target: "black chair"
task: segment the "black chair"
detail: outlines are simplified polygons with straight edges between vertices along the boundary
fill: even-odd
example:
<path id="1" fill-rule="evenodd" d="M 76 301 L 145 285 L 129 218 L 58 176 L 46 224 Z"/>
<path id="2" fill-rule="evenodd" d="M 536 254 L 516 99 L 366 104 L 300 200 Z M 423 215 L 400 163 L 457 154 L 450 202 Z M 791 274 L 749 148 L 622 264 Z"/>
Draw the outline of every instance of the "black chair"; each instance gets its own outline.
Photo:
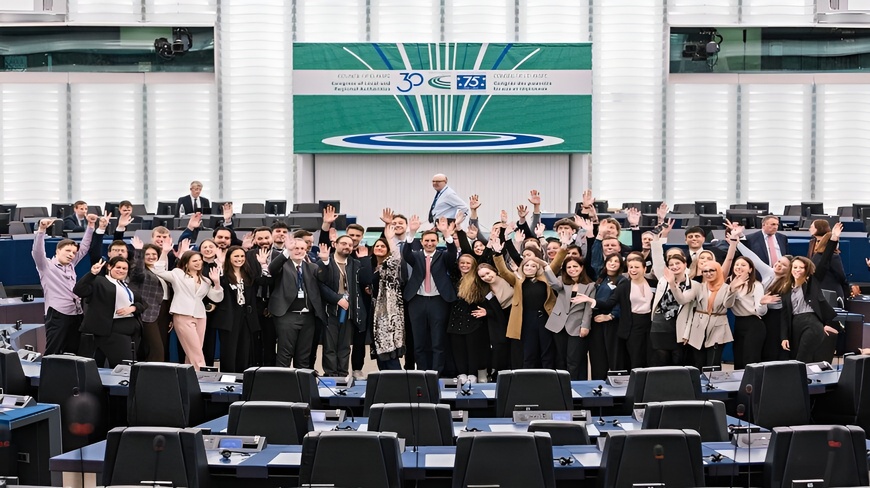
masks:
<path id="1" fill-rule="evenodd" d="M 701 487 L 705 486 L 700 434 L 692 430 L 659 429 L 634 431 L 614 432 L 608 436 L 603 452 L 599 473 L 599 486 L 604 488 L 617 487 L 631 487 L 636 484 L 662 483 L 663 486 L 688 486 Z"/>
<path id="2" fill-rule="evenodd" d="M 556 370 L 532 369 L 505 370 L 499 373 L 496 384 L 496 417 L 511 417 L 516 405 L 533 405 L 542 410 L 569 410 L 573 408 L 572 392 L 570 384 L 570 377 L 568 371 Z"/>
<path id="3" fill-rule="evenodd" d="M 370 406 L 368 421 L 368 430 L 379 432 L 396 432 L 400 438 L 405 438 L 406 446 L 448 446 L 453 445 L 453 427 L 450 406 L 445 404 L 423 403 L 419 404 L 397 403 L 386 404 L 379 403 Z"/>
<path id="4" fill-rule="evenodd" d="M 804 425 L 810 423 L 810 404 L 805 363 L 797 361 L 774 361 L 770 362 L 750 364 L 746 366 L 737 397 L 737 402 L 746 406 L 749 421 L 767 429 L 780 426 Z M 747 393 L 747 385 L 752 385 L 751 394 Z"/>
<path id="5" fill-rule="evenodd" d="M 265 204 L 261 203 L 243 203 L 241 211 L 242 214 L 266 214 L 265 208 Z"/>
<path id="6" fill-rule="evenodd" d="M 197 425 L 203 421 L 204 407 L 199 383 L 193 365 L 155 362 L 151 363 L 139 362 L 134 364 L 131 370 L 127 406 L 127 420 L 129 426 L 154 426 L 183 428 Z"/>
<path id="7" fill-rule="evenodd" d="M 15 220 L 17 221 L 21 221 L 26 218 L 39 217 L 49 217 L 48 211 L 46 207 L 16 207 Z"/>
<path id="8" fill-rule="evenodd" d="M 727 428 L 727 417 L 724 403 L 717 400 L 688 400 L 684 401 L 653 402 L 646 405 L 641 429 L 692 429 L 700 433 L 702 442 L 724 442 L 729 440 Z"/>
<path id="9" fill-rule="evenodd" d="M 533 488 L 537 487 L 546 488 L 555 486 L 552 441 L 548 434 L 541 432 L 535 433 L 472 433 L 458 436 L 452 482 L 452 488 L 463 488 L 474 485 Z"/>
<path id="10" fill-rule="evenodd" d="M 631 371 L 626 392 L 626 406 L 633 407 L 637 403 L 658 402 L 680 400 L 695 400 L 701 395 L 700 374 L 697 368 L 689 366 L 666 366 L 664 367 L 636 368 Z"/>
<path id="11" fill-rule="evenodd" d="M 809 425 L 790 427 L 777 427 L 773 429 L 764 464 L 764 487 L 791 487 L 793 480 L 823 479 L 825 487 L 870 486 L 870 480 L 865 443 L 866 439 L 865 432 L 857 426 L 827 425 Z"/>
<path id="12" fill-rule="evenodd" d="M 867 432 L 870 428 L 870 382 L 870 356 L 846 356 L 836 388 L 821 396 L 814 402 L 812 416 L 815 423 L 850 425 L 858 425 Z"/>
<path id="13" fill-rule="evenodd" d="M 62 429 L 62 443 L 64 452 L 82 447 L 103 438 L 106 432 L 105 415 L 107 401 L 95 359 L 69 355 L 50 355 L 42 358 L 40 370 L 40 381 L 37 400 L 41 403 L 50 403 L 60 405 Z M 69 429 L 74 424 L 78 424 L 79 429 Z M 77 430 L 78 434 L 72 431 Z"/>
<path id="14" fill-rule="evenodd" d="M 243 401 L 271 401 L 308 403 L 312 408 L 320 408 L 321 404 L 318 390 L 316 373 L 310 369 L 299 369 L 279 367 L 251 367 L 243 372 Z"/>
<path id="15" fill-rule="evenodd" d="M 367 378 L 366 385 L 364 408 L 364 415 L 368 417 L 370 408 L 374 403 L 440 403 L 440 391 L 437 372 L 433 371 L 421 371 L 383 371 L 370 373 Z M 419 386 L 421 396 L 416 393 Z"/>
<path id="16" fill-rule="evenodd" d="M 299 479 L 300 485 L 349 486 L 364 488 L 400 488 L 402 484 L 402 464 L 398 436 L 394 433 L 370 432 L 337 432 L 333 431 L 323 432 L 318 431 L 307 434 L 303 440 Z"/>
<path id="17" fill-rule="evenodd" d="M 28 394 L 30 390 L 28 381 L 24 373 L 21 365 L 21 361 L 16 351 L 7 349 L 0 349 L 0 388 L 2 388 L 3 393 L 17 395 L 24 395 Z"/>
<path id="18" fill-rule="evenodd" d="M 303 437 L 314 429 L 309 405 L 304 403 L 294 403 L 267 401 L 253 401 L 247 402 L 241 401 L 230 404 L 227 426 L 227 434 L 248 436 L 255 435 L 265 436 L 269 444 L 292 445 L 298 445 L 302 443 Z"/>
<path id="19" fill-rule="evenodd" d="M 159 201 L 156 210 L 155 215 L 168 216 L 177 216 L 179 210 L 177 201 Z"/>
<path id="20" fill-rule="evenodd" d="M 102 484 L 106 486 L 113 485 L 141 485 L 143 481 L 156 481 L 171 482 L 173 486 L 183 486 L 193 488 L 207 488 L 210 484 L 207 459 L 201 430 L 158 427 L 117 427 L 108 433 L 103 467 Z"/>
<path id="21" fill-rule="evenodd" d="M 550 434 L 553 446 L 576 445 L 587 445 L 591 444 L 587 429 L 585 425 L 580 423 L 564 421 L 544 420 L 536 420 L 529 423 L 528 432 L 546 432 Z"/>

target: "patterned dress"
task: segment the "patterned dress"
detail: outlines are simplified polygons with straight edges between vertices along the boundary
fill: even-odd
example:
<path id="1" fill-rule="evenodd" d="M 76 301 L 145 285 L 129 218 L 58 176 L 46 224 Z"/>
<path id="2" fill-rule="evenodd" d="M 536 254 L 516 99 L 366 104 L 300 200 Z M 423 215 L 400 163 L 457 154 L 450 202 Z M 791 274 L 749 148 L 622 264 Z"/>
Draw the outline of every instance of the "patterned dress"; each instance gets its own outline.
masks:
<path id="1" fill-rule="evenodd" d="M 378 290 L 374 306 L 373 339 L 373 349 L 378 360 L 385 360 L 402 357 L 405 352 L 404 329 L 404 306 L 400 276 L 402 262 L 399 253 L 393 253 L 375 270 L 379 276 Z"/>

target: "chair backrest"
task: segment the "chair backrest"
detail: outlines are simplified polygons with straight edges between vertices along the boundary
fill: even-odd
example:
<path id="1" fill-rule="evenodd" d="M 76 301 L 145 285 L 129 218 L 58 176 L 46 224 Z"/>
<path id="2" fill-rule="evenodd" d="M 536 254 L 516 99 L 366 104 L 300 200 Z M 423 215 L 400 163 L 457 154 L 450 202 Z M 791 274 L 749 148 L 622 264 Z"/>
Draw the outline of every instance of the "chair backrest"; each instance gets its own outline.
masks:
<path id="1" fill-rule="evenodd" d="M 314 430 L 309 404 L 268 401 L 241 401 L 230 404 L 227 426 L 227 435 L 263 435 L 270 444 L 291 445 L 300 445 L 305 434 Z"/>
<path id="2" fill-rule="evenodd" d="M 422 404 L 394 403 L 389 404 L 379 403 L 370 407 L 368 419 L 368 430 L 380 432 L 396 432 L 400 438 L 404 438 L 406 446 L 448 446 L 453 445 L 453 427 L 450 406 L 445 404 L 421 403 Z"/>
<path id="3" fill-rule="evenodd" d="M 389 432 L 355 432 L 318 431 L 307 434 L 303 440 L 299 481 L 300 485 L 315 484 L 338 486 L 352 486 L 362 488 L 400 488 L 402 484 L 402 463 L 397 434 Z"/>
<path id="4" fill-rule="evenodd" d="M 9 224 L 9 234 L 14 235 L 20 235 L 29 234 L 30 232 L 27 226 L 24 222 L 18 221 L 11 221 Z"/>
<path id="5" fill-rule="evenodd" d="M 698 398 L 701 392 L 700 381 L 700 373 L 697 368 L 689 366 L 667 366 L 663 367 L 636 368 L 631 371 L 626 393 L 626 405 L 633 407 L 634 403 L 641 403 L 683 400 L 693 400 Z"/>
<path id="6" fill-rule="evenodd" d="M 265 223 L 265 218 L 261 217 L 238 216 L 234 219 L 235 221 L 234 227 L 237 229 L 254 229 L 263 226 Z"/>
<path id="7" fill-rule="evenodd" d="M 802 207 L 799 205 L 786 205 L 784 208 L 783 215 L 788 216 L 800 216 L 802 213 Z"/>
<path id="8" fill-rule="evenodd" d="M 49 217 L 48 211 L 46 207 L 17 207 L 16 211 L 15 220 L 22 220 L 26 218 L 35 217 Z"/>
<path id="9" fill-rule="evenodd" d="M 117 427 L 108 433 L 103 467 L 102 484 L 106 486 L 113 485 L 140 485 L 144 481 L 169 481 L 174 486 L 206 488 L 210 485 L 207 460 L 201 430 L 158 427 Z"/>
<path id="10" fill-rule="evenodd" d="M 717 400 L 688 400 L 684 401 L 653 402 L 646 405 L 641 429 L 692 429 L 700 433 L 702 442 L 724 442 L 729 440 L 727 428 L 727 417 L 724 403 Z"/>
<path id="11" fill-rule="evenodd" d="M 16 395 L 24 395 L 29 393 L 29 383 L 23 371 L 20 359 L 17 352 L 9 349 L 0 349 L 0 387 L 4 393 Z"/>
<path id="12" fill-rule="evenodd" d="M 42 358 L 40 370 L 40 381 L 38 395 L 38 402 L 58 404 L 61 411 L 62 441 L 64 452 L 84 446 L 102 438 L 105 433 L 105 417 L 103 409 L 107 403 L 96 362 L 91 358 L 68 355 L 50 355 Z M 91 434 L 76 435 L 67 427 L 74 423 L 93 425 Z M 87 428 L 80 432 L 87 432 Z"/>
<path id="13" fill-rule="evenodd" d="M 516 486 L 526 488 L 542 488 L 555 486 L 555 477 L 553 467 L 553 452 L 551 438 L 547 433 L 535 432 L 531 433 L 472 433 L 460 435 L 457 439 L 452 488 L 460 488 L 475 485 Z"/>
<path id="14" fill-rule="evenodd" d="M 151 363 L 139 362 L 134 364 L 131 370 L 127 408 L 128 425 L 135 426 L 190 427 L 202 422 L 204 414 L 204 407 L 199 383 L 192 365 L 155 362 Z"/>
<path id="15" fill-rule="evenodd" d="M 500 372 L 496 383 L 496 417 L 511 417 L 516 405 L 533 405 L 542 410 L 570 410 L 573 406 L 569 372 L 560 370 L 530 369 L 520 369 Z"/>
<path id="16" fill-rule="evenodd" d="M 159 201 L 154 215 L 177 215 L 179 210 L 177 201 Z M 187 212 L 191 209 L 186 209 Z"/>
<path id="17" fill-rule="evenodd" d="M 312 408 L 319 408 L 321 404 L 317 386 L 317 378 L 314 370 L 277 367 L 251 367 L 244 371 L 243 378 L 243 401 L 271 401 L 308 403 Z"/>
<path id="18" fill-rule="evenodd" d="M 636 484 L 661 483 L 665 486 L 704 486 L 703 464 L 700 434 L 691 430 L 658 429 L 616 432 L 609 435 L 604 448 L 599 473 L 599 486 L 607 488 L 612 487 L 630 487 Z"/>
<path id="19" fill-rule="evenodd" d="M 265 204 L 261 203 L 243 203 L 241 211 L 242 214 L 262 214 L 266 213 L 265 210 Z"/>
<path id="20" fill-rule="evenodd" d="M 773 488 L 792 487 L 792 480 L 811 479 L 824 479 L 827 487 L 868 486 L 870 482 L 865 444 L 866 440 L 865 432 L 858 426 L 826 425 L 808 425 L 789 427 L 777 427 L 773 429 L 764 464 L 764 486 Z"/>
<path id="21" fill-rule="evenodd" d="M 529 423 L 528 432 L 546 432 L 550 434 L 553 446 L 576 445 L 586 445 L 591 444 L 586 425 L 575 422 L 547 420 L 536 420 Z"/>
<path id="22" fill-rule="evenodd" d="M 438 403 L 440 399 L 440 390 L 438 382 L 438 376 L 436 371 L 418 371 L 382 371 L 370 373 L 367 378 L 366 385 L 364 409 L 364 415 L 368 416 L 371 405 L 378 403 Z M 417 390 L 418 386 L 422 395 L 418 397 Z"/>
<path id="23" fill-rule="evenodd" d="M 750 364 L 746 366 L 737 397 L 737 402 L 746 406 L 749 421 L 755 424 L 769 429 L 780 426 L 804 425 L 810 423 L 810 405 L 807 381 L 806 365 L 798 361 L 773 361 L 769 362 Z M 753 386 L 751 395 L 746 392 L 748 384 Z"/>

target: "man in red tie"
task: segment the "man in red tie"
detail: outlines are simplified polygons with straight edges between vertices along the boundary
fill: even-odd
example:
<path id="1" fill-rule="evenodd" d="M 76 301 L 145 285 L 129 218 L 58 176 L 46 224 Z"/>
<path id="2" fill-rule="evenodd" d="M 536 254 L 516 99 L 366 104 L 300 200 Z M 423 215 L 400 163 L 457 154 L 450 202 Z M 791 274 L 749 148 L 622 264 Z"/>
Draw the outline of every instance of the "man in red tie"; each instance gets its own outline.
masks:
<path id="1" fill-rule="evenodd" d="M 777 216 L 769 215 L 762 220 L 762 230 L 748 235 L 746 240 L 749 248 L 757 255 L 771 266 L 782 256 L 789 254 L 787 237 L 783 234 L 778 232 L 779 220 Z"/>
<path id="2" fill-rule="evenodd" d="M 446 252 L 437 249 L 439 239 L 436 230 L 426 230 L 421 237 L 422 250 L 412 250 L 411 244 L 402 247 L 402 257 L 412 270 L 404 289 L 404 298 L 407 302 L 412 331 L 415 357 L 418 369 L 444 372 L 447 341 L 446 330 L 450 303 L 456 300 L 456 293 L 448 271 L 455 265 L 457 250 L 453 238 L 455 224 L 442 217 L 437 222 L 437 228 L 444 237 L 447 248 Z M 415 215 L 409 220 L 409 232 L 405 243 L 412 243 L 417 231 L 421 225 L 419 217 Z"/>

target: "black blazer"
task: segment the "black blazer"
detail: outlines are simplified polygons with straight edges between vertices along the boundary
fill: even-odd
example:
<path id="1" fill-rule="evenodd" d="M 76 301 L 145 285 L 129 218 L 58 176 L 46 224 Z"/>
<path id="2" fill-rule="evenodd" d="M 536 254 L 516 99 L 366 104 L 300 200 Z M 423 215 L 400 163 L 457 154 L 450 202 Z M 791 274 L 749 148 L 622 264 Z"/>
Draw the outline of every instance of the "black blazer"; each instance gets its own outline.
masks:
<path id="1" fill-rule="evenodd" d="M 801 287 L 805 298 L 815 314 L 823 324 L 830 325 L 837 314 L 824 298 L 821 285 L 829 269 L 832 257 L 839 241 L 830 241 L 822 255 L 821 261 L 817 264 L 814 274 L 808 277 L 807 281 Z M 794 315 L 794 311 L 791 300 L 792 291 L 783 294 L 781 302 L 783 307 L 781 315 L 781 340 L 790 339 Z"/>
<path id="2" fill-rule="evenodd" d="M 620 313 L 617 331 L 617 336 L 622 339 L 628 339 L 633 323 L 634 314 L 630 311 L 632 310 L 630 297 L 631 287 L 631 279 L 624 279 L 618 283 L 615 289 L 606 302 L 602 303 L 596 303 L 595 309 L 596 314 L 607 313 L 618 305 L 620 306 Z M 656 287 L 651 285 L 650 304 L 654 301 Z"/>
<path id="3" fill-rule="evenodd" d="M 84 219 L 84 226 L 80 225 L 78 219 L 75 214 L 66 216 L 63 220 L 63 229 L 67 231 L 78 232 L 84 232 L 85 228 L 88 224 L 86 219 Z"/>
<path id="4" fill-rule="evenodd" d="M 354 322 L 359 330 L 365 330 L 367 315 L 366 301 L 363 296 L 366 288 L 370 288 L 373 277 L 371 262 L 369 258 L 359 259 L 350 255 L 347 260 L 346 270 L 347 278 L 347 288 L 349 306 L 348 311 L 348 320 Z M 340 273 L 333 254 L 330 258 L 329 263 L 325 265 L 322 261 L 317 263 L 318 270 L 317 275 L 319 281 L 324 285 L 321 289 L 322 297 L 327 304 L 326 311 L 328 315 L 336 316 L 340 313 L 337 304 L 343 297 L 338 294 Z"/>
<path id="5" fill-rule="evenodd" d="M 244 291 L 245 305 L 239 305 L 237 298 L 237 290 L 232 287 L 226 277 L 222 275 L 221 282 L 224 293 L 224 300 L 218 303 L 215 313 L 209 317 L 209 323 L 219 330 L 230 331 L 237 327 L 241 327 L 246 323 L 251 332 L 259 332 L 260 328 L 256 305 L 258 285 L 267 283 L 271 279 L 264 277 L 258 277 L 250 284 L 245 284 Z"/>
<path id="6" fill-rule="evenodd" d="M 456 264 L 457 249 L 455 242 L 449 242 L 446 251 L 436 250 L 431 262 L 430 268 L 434 283 L 443 299 L 448 302 L 454 302 L 457 297 L 450 275 L 450 271 Z M 405 262 L 413 269 L 405 285 L 403 296 L 407 302 L 416 296 L 424 280 L 426 267 L 424 250 L 413 250 L 411 246 L 405 245 L 402 250 L 402 256 Z"/>
<path id="7" fill-rule="evenodd" d="M 84 299 L 86 304 L 83 322 L 80 328 L 80 332 L 93 334 L 97 336 L 107 336 L 111 334 L 114 318 L 116 294 L 116 285 L 108 280 L 105 276 L 96 276 L 88 272 L 77 282 L 73 290 L 76 295 Z M 134 315 L 138 320 L 141 314 L 147 307 L 139 294 L 133 292 L 133 304 L 136 308 Z"/>
<path id="8" fill-rule="evenodd" d="M 286 258 L 283 253 L 279 253 L 272 258 L 268 268 L 274 287 L 269 297 L 268 309 L 272 315 L 281 316 L 286 314 L 298 294 L 297 273 L 294 263 Z M 302 262 L 303 284 L 309 306 L 315 317 L 325 322 L 326 318 L 322 296 L 321 292 L 324 288 L 317 278 L 317 266 L 311 263 Z"/>
<path id="9" fill-rule="evenodd" d="M 766 237 L 763 231 L 757 231 L 757 232 L 750 234 L 746 237 L 747 246 L 751 250 L 765 262 L 772 267 L 774 263 L 770 262 L 767 249 Z M 779 246 L 780 252 L 780 256 L 789 254 L 788 245 L 788 239 L 784 234 L 777 232 L 774 236 Z"/>
<path id="10" fill-rule="evenodd" d="M 193 201 L 190 195 L 185 195 L 187 196 L 180 197 L 177 202 L 179 215 L 183 215 L 195 212 Z M 201 195 L 199 198 L 201 207 L 199 210 L 202 214 L 211 214 L 211 206 L 209 200 Z M 185 210 L 182 214 L 181 212 L 182 205 Z"/>

